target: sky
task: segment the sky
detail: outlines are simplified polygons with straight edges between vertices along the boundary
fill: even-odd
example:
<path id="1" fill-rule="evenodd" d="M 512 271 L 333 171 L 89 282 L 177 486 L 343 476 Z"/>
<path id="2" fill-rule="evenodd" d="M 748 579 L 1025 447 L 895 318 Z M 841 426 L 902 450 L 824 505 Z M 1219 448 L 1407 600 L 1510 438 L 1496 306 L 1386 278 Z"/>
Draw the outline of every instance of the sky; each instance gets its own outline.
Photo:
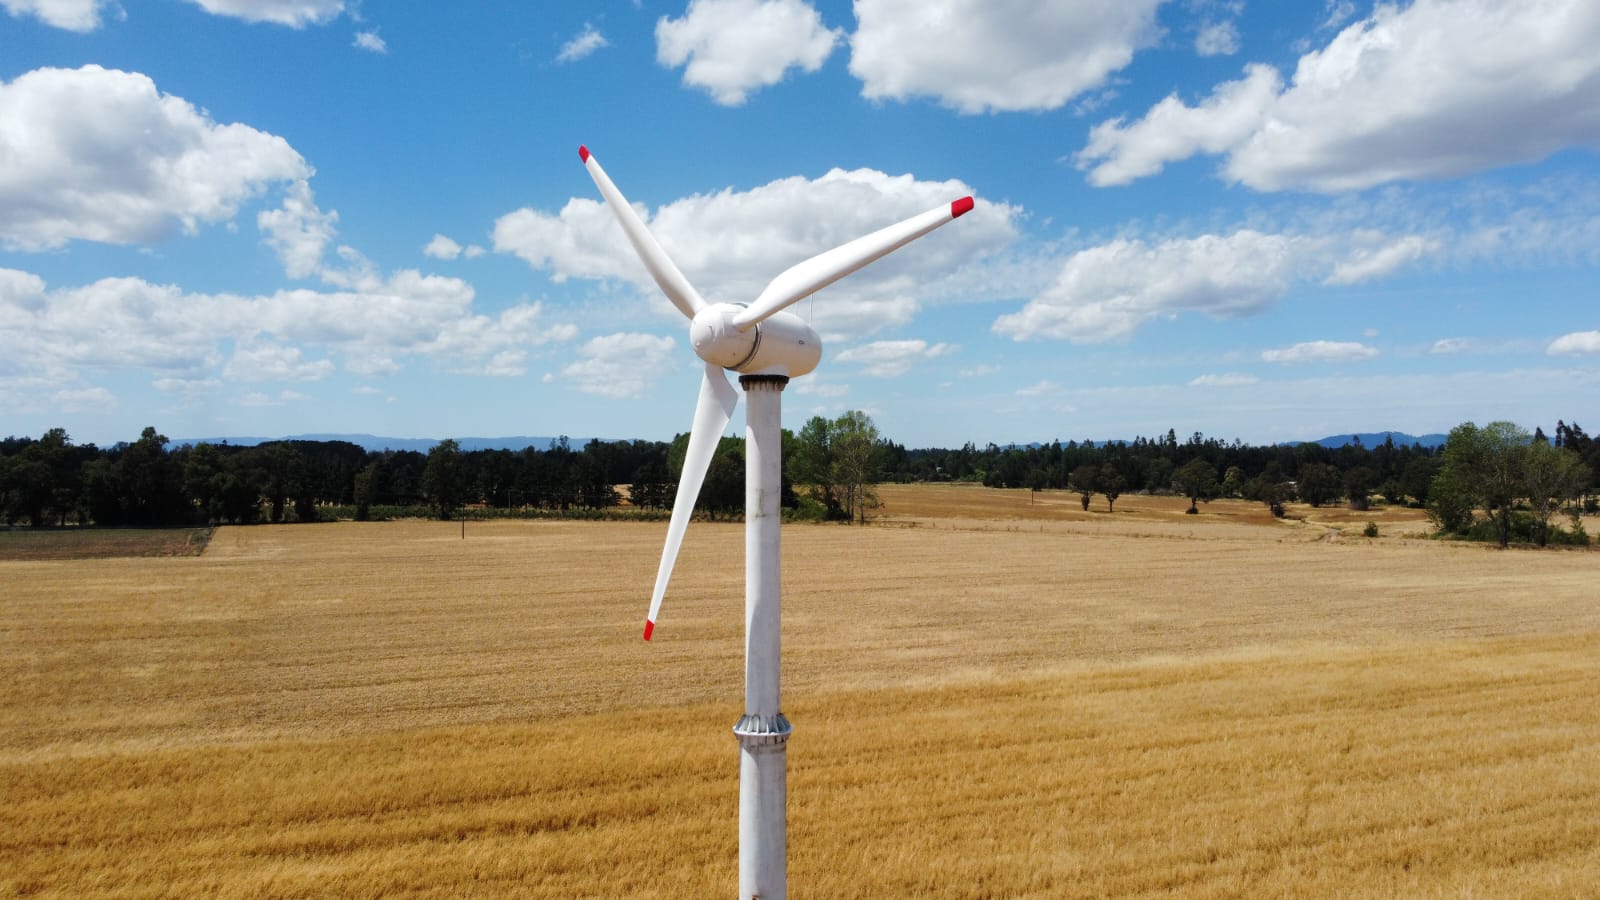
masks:
<path id="1" fill-rule="evenodd" d="M 1600 5 L 1590 0 L 1418 0 L 1409 4 L 1240 0 L 632 0 L 378 4 L 343 0 L 0 0 L 0 434 L 33 435 L 62 426 L 76 443 L 132 441 L 146 425 L 176 437 L 359 433 L 425 438 L 553 434 L 664 440 L 689 429 L 701 370 L 682 318 L 645 274 L 578 158 L 587 144 L 703 297 L 746 303 L 787 266 L 860 235 L 971 193 L 975 211 L 791 308 L 823 336 L 823 363 L 785 390 L 784 426 L 864 409 L 886 437 L 911 447 L 1192 434 L 1264 443 L 1391 429 L 1419 434 L 1506 418 L 1530 429 L 1600 416 Z"/>

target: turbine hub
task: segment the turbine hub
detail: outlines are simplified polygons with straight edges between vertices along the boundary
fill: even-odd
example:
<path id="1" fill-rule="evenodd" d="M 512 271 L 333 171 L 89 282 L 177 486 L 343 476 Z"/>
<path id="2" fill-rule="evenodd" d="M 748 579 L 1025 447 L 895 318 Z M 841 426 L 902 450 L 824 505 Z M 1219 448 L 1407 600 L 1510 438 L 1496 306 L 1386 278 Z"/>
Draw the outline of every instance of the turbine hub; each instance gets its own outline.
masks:
<path id="1" fill-rule="evenodd" d="M 690 341 L 697 355 L 706 362 L 728 369 L 737 369 L 754 355 L 760 340 L 759 325 L 742 332 L 733 324 L 733 318 L 743 307 L 725 303 L 706 305 L 694 315 L 690 328 Z"/>

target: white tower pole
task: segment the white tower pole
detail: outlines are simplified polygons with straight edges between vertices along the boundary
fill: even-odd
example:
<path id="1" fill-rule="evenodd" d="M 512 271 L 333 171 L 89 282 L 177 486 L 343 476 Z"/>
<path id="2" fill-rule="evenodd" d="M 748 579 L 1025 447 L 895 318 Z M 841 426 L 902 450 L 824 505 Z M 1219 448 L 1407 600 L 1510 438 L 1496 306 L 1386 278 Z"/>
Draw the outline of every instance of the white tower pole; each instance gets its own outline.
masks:
<path id="1" fill-rule="evenodd" d="M 746 600 L 746 698 L 744 715 L 733 729 L 740 745 L 740 854 L 739 879 L 741 900 L 784 900 L 786 896 L 786 745 L 792 729 L 780 709 L 780 588 L 781 393 L 789 378 L 781 375 L 744 375 L 739 380 L 747 395 Z"/>

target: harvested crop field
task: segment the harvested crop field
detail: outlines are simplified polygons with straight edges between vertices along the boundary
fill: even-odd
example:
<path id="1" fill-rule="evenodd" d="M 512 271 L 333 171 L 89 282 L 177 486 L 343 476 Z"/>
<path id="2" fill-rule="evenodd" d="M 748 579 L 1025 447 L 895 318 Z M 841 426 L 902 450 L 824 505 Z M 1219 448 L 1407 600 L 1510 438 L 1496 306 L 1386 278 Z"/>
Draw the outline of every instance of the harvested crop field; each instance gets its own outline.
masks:
<path id="1" fill-rule="evenodd" d="M 1180 500 L 1129 496 L 1084 514 L 1076 496 L 945 486 L 884 486 L 879 520 L 866 527 L 798 525 L 785 528 L 785 707 L 797 729 L 790 745 L 790 888 L 795 897 L 1346 896 L 1584 896 L 1600 878 L 1600 556 L 1582 551 L 1507 552 L 1421 540 L 1417 513 L 1292 509 L 1298 520 L 1274 521 L 1257 505 L 1217 501 L 1186 517 Z M 735 891 L 737 752 L 729 731 L 742 706 L 742 537 L 739 525 L 694 523 L 653 643 L 638 638 L 665 523 L 473 522 L 410 522 L 218 529 L 202 557 L 2 561 L 0 631 L 0 894 L 39 895 L 725 896 Z M 1359 537 L 1365 521 L 1378 521 L 1381 538 Z"/>

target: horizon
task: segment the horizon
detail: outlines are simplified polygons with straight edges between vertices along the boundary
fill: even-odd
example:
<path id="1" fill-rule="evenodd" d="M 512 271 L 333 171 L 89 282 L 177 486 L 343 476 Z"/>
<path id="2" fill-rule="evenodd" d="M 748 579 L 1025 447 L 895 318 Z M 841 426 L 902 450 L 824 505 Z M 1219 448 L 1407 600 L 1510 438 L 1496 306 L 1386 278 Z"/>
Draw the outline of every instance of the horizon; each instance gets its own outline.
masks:
<path id="1" fill-rule="evenodd" d="M 304 432 L 272 436 L 255 435 L 165 436 L 171 448 L 208 443 L 247 446 L 283 441 L 329 442 L 338 441 L 354 443 L 371 452 L 379 450 L 414 449 L 378 443 L 388 441 L 400 444 L 438 444 L 447 439 L 473 445 L 465 450 L 534 448 L 541 442 L 552 443 L 565 437 L 575 449 L 594 441 L 606 443 L 647 442 L 671 443 L 677 436 L 663 440 L 653 438 L 555 435 L 452 435 L 445 437 L 410 437 L 364 433 Z M 1367 447 L 1367 438 L 1398 438 L 1397 445 L 1440 446 L 1448 435 L 1444 432 L 1416 433 L 1391 429 L 1366 432 L 1337 432 L 1317 438 L 1292 439 L 1266 445 L 1252 444 L 1241 439 L 1201 433 L 1205 438 L 1229 444 L 1237 440 L 1247 446 L 1282 446 L 1309 443 L 1333 446 L 1330 442 L 1347 437 L 1346 444 L 1359 443 Z M 974 441 L 956 445 L 915 445 L 896 440 L 892 435 L 881 435 L 882 440 L 896 444 L 910 451 L 956 449 L 967 444 L 981 448 L 991 444 L 1002 449 L 1044 446 L 1054 443 L 1096 447 L 1117 444 L 1131 444 L 1138 439 L 1159 440 L 1162 434 L 1086 439 L 1053 437 L 1049 440 L 1007 441 Z M 78 440 L 68 433 L 71 444 L 108 447 L 131 442 L 137 437 L 105 442 Z M 8 435 L 7 438 L 38 439 L 39 435 Z M 743 439 L 742 433 L 725 436 Z"/>
<path id="2" fill-rule="evenodd" d="M 110 0 L 7 0 L 0 15 L 0 153 L 12 160 L 0 181 L 0 413 L 18 436 L 63 426 L 80 444 L 131 441 L 152 421 L 163 434 L 618 434 L 663 441 L 689 429 L 699 372 L 682 319 L 643 272 L 577 157 L 586 143 L 707 300 L 750 301 L 785 266 L 896 220 L 971 193 L 977 206 L 958 221 L 794 306 L 825 340 L 820 369 L 788 386 L 788 426 L 858 408 L 905 447 L 984 445 L 991 435 L 1224 435 L 1258 446 L 1365 432 L 1444 433 L 1464 421 L 1510 420 L 1530 429 L 1589 417 L 1600 375 L 1600 11 L 1587 1 L 1250 4 L 1212 0 L 1089 0 L 1049 5 L 1022 23 L 983 5 L 927 0 L 935 15 L 913 21 L 884 0 L 741 0 L 380 8 L 339 0 L 288 0 L 257 6 L 208 0 L 125 7 Z"/>

